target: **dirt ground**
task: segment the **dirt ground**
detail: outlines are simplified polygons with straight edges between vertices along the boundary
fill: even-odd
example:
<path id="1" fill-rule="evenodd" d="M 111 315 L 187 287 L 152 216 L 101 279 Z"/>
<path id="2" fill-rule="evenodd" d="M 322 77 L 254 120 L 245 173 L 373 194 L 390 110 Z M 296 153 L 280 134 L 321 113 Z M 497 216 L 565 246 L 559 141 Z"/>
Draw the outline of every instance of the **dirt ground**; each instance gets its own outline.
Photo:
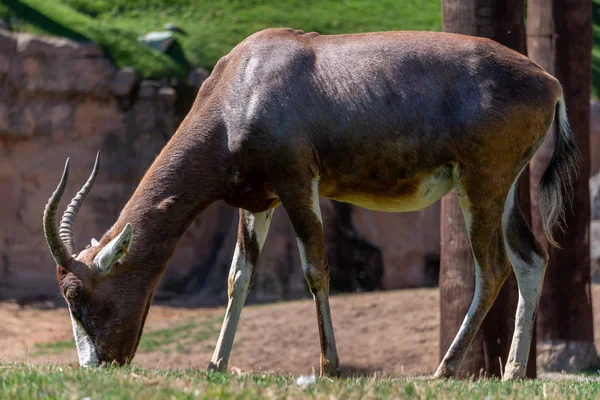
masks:
<path id="1" fill-rule="evenodd" d="M 431 373 L 437 366 L 438 357 L 439 295 L 437 289 L 412 289 L 396 291 L 336 296 L 332 298 L 331 305 L 341 365 L 345 373 L 385 374 L 390 376 Z M 239 327 L 229 367 L 243 370 L 267 370 L 303 374 L 318 371 L 319 353 L 316 317 L 312 299 L 291 302 L 245 307 Z M 133 363 L 148 367 L 171 368 L 205 368 L 211 357 L 225 308 L 188 309 L 154 305 L 150 311 L 143 338 Z M 66 308 L 43 309 L 4 302 L 0 304 L 0 363 L 16 362 L 72 364 L 77 360 L 74 344 L 65 341 L 72 341 L 71 326 Z M 594 310 L 600 310 L 600 285 L 593 285 Z M 596 345 L 600 343 L 600 318 L 595 319 Z"/>

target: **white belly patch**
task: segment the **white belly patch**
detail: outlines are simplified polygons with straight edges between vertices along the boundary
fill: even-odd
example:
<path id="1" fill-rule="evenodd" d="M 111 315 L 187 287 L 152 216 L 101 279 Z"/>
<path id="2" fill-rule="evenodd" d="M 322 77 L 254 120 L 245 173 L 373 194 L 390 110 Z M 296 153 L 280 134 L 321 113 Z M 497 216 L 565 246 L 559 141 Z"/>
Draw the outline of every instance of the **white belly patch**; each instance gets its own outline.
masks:
<path id="1" fill-rule="evenodd" d="M 422 179 L 413 193 L 402 196 L 397 196 L 389 195 L 383 188 L 380 194 L 374 195 L 371 193 L 354 193 L 337 195 L 331 199 L 353 204 L 365 208 L 376 211 L 391 212 L 404 212 L 420 210 L 433 204 L 450 191 L 454 185 L 454 181 L 451 174 L 451 170 L 447 170 L 443 168 L 430 175 Z"/>

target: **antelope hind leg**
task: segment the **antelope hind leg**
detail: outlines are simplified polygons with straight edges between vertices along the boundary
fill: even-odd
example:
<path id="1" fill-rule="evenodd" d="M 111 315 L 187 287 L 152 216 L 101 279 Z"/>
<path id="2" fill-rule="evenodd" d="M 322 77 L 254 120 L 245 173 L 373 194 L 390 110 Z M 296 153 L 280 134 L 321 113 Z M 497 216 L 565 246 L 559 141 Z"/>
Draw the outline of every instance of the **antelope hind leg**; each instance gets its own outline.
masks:
<path id="1" fill-rule="evenodd" d="M 537 306 L 541 292 L 547 261 L 546 253 L 539 243 L 519 210 L 516 195 L 516 182 L 512 187 L 505 205 L 503 217 L 503 228 L 508 257 L 513 267 L 518 282 L 519 298 L 516 313 L 515 328 L 503 378 L 505 380 L 519 379 L 525 377 Z"/>
<path id="2" fill-rule="evenodd" d="M 474 257 L 476 274 L 475 283 L 475 290 L 472 302 L 463 322 L 460 327 L 458 332 L 434 374 L 434 378 L 445 378 L 454 376 L 462 361 L 484 318 L 489 310 L 499 291 L 510 272 L 510 266 L 506 256 L 502 234 L 501 223 L 502 208 L 495 207 L 496 202 L 487 196 L 475 197 L 477 201 L 470 199 L 460 185 L 457 185 L 457 193 L 460 205 L 464 215 Z"/>

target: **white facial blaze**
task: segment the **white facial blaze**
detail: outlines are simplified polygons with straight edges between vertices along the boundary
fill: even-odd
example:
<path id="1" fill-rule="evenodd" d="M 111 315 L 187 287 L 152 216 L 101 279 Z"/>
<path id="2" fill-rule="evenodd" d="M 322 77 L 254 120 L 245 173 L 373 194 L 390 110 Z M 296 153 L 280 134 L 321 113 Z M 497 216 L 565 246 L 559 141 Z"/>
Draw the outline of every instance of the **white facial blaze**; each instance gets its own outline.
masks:
<path id="1" fill-rule="evenodd" d="M 96 366 L 99 362 L 95 347 L 91 339 L 82 325 L 72 314 L 71 310 L 69 310 L 73 329 L 73 332 L 77 349 L 80 367 L 85 367 Z"/>

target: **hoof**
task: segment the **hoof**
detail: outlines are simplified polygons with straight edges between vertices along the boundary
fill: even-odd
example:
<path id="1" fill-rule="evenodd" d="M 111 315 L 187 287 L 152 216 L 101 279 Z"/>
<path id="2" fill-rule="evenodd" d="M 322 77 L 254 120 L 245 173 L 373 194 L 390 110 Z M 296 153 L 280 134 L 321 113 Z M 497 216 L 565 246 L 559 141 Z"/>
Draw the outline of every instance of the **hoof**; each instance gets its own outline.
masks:
<path id="1" fill-rule="evenodd" d="M 320 376 L 323 377 L 338 378 L 342 375 L 341 374 L 339 367 L 339 363 L 332 363 L 328 360 L 322 364 L 321 367 Z"/>
<path id="2" fill-rule="evenodd" d="M 221 360 L 220 360 L 216 362 L 212 361 L 210 361 L 208 366 L 208 370 L 216 371 L 221 372 L 225 372 L 227 369 L 227 364 L 225 363 Z"/>
<path id="3" fill-rule="evenodd" d="M 503 381 L 512 381 L 522 379 L 525 377 L 526 371 L 526 367 L 516 362 L 507 363 L 505 371 L 503 375 Z"/>
<path id="4" fill-rule="evenodd" d="M 446 364 L 442 363 L 443 364 L 440 364 L 433 376 L 434 379 L 442 379 L 449 378 L 453 377 L 454 373 L 454 370 L 449 368 Z"/>

